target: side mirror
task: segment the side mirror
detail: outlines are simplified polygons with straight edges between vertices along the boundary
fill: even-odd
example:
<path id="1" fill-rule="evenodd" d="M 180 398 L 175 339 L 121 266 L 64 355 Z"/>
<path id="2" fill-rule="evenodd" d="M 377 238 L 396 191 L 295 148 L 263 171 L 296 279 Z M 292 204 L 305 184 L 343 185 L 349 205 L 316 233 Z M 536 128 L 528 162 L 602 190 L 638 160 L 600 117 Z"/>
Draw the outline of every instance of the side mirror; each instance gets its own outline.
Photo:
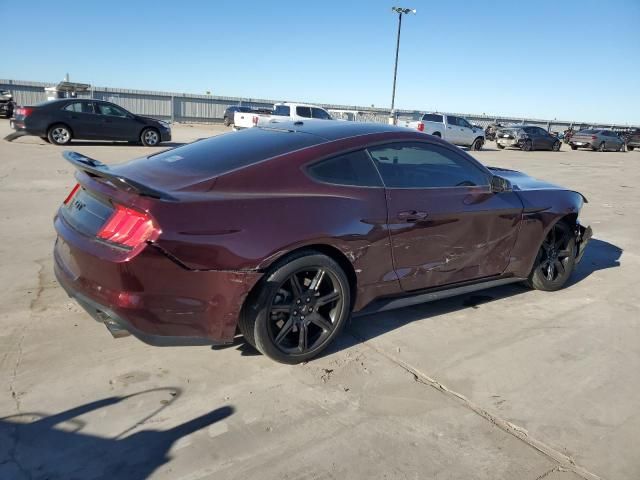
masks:
<path id="1" fill-rule="evenodd" d="M 494 193 L 511 192 L 513 189 L 512 185 L 510 181 L 504 178 L 494 175 L 491 179 L 491 191 Z"/>

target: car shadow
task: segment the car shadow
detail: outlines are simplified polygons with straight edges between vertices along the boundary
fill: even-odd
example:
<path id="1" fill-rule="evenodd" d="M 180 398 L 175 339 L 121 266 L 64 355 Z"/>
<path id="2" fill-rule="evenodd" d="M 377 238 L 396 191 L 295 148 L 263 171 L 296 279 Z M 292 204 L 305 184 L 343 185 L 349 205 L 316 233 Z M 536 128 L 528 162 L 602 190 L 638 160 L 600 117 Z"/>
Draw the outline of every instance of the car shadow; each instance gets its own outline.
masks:
<path id="1" fill-rule="evenodd" d="M 180 388 L 160 388 L 140 392 L 131 395 L 110 397 L 95 401 L 55 414 L 26 413 L 0 418 L 0 445 L 6 446 L 0 454 L 0 478 L 20 480 L 37 478 L 56 479 L 87 478 L 105 478 L 125 480 L 142 480 L 147 478 L 158 468 L 170 461 L 169 451 L 174 443 L 181 438 L 231 416 L 235 412 L 232 406 L 223 406 L 163 431 L 144 428 L 143 424 L 168 405 L 180 395 Z M 111 438 L 105 438 L 90 432 L 91 427 L 84 416 L 98 410 L 112 407 L 125 400 L 145 394 L 163 392 L 167 396 L 171 395 L 171 400 L 163 400 L 157 408 L 143 419 L 132 424 L 130 428 Z"/>
<path id="2" fill-rule="evenodd" d="M 515 283 L 467 294 L 399 309 L 364 315 L 354 315 L 345 329 L 350 335 L 342 335 L 330 346 L 316 358 L 320 358 L 331 355 L 360 343 L 385 334 L 412 322 L 428 319 L 469 308 L 476 309 L 482 304 L 501 300 L 518 295 L 531 293 L 531 289 L 523 283 Z M 568 288 L 584 280 L 596 271 L 620 266 L 620 259 L 623 253 L 622 249 L 608 242 L 597 239 L 591 239 L 583 257 L 566 286 Z M 243 355 L 260 354 L 247 344 L 241 336 L 236 336 L 233 344 L 226 347 L 235 346 Z"/>

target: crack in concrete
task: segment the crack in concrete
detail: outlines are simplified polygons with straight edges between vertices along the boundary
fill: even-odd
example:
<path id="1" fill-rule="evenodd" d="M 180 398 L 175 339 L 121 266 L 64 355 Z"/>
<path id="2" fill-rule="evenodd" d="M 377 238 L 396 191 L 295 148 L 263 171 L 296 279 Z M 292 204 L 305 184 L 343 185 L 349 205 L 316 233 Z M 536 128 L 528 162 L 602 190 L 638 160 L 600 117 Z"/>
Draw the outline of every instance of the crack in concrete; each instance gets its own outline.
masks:
<path id="1" fill-rule="evenodd" d="M 497 416 L 492 414 L 463 395 L 448 388 L 443 384 L 391 354 L 371 344 L 350 330 L 349 332 L 356 340 L 401 368 L 411 375 L 416 382 L 433 388 L 461 402 L 465 407 L 483 418 L 505 432 L 511 435 L 552 460 L 558 464 L 552 471 L 546 472 L 540 479 L 549 474 L 555 469 L 564 470 L 573 472 L 586 480 L 603 480 L 601 477 L 576 464 L 573 458 L 564 454 L 550 446 L 530 436 L 527 430 Z"/>

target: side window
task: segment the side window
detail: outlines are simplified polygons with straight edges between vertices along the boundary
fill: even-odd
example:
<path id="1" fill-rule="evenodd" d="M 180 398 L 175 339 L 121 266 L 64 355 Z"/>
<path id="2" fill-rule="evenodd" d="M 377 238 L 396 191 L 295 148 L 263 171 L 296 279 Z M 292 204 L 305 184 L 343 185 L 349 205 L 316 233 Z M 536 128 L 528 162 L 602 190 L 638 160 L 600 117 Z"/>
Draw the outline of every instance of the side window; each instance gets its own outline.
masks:
<path id="1" fill-rule="evenodd" d="M 284 116 L 289 117 L 290 115 L 290 107 L 285 105 L 276 105 L 274 112 L 273 110 L 273 115 L 278 116 Z"/>
<path id="2" fill-rule="evenodd" d="M 328 120 L 332 118 L 325 110 L 318 108 L 312 108 L 312 114 L 313 118 L 320 119 Z"/>
<path id="3" fill-rule="evenodd" d="M 547 137 L 551 135 L 545 130 L 539 127 L 535 130 L 537 130 L 538 135 L 545 137 Z"/>
<path id="4" fill-rule="evenodd" d="M 467 128 L 472 129 L 472 127 L 471 125 L 466 119 L 462 118 L 458 118 L 458 125 L 462 127 L 466 127 Z"/>
<path id="5" fill-rule="evenodd" d="M 537 136 L 538 134 L 538 133 L 534 127 L 524 127 L 523 129 L 525 133 L 526 133 L 533 136 Z"/>
<path id="6" fill-rule="evenodd" d="M 352 152 L 335 157 L 323 160 L 308 167 L 308 173 L 314 178 L 320 181 L 335 184 L 356 186 L 377 187 L 381 187 L 382 183 L 379 175 L 370 158 L 365 151 L 361 150 L 360 151 Z"/>
<path id="7" fill-rule="evenodd" d="M 458 118 L 454 116 L 447 116 L 447 120 L 448 124 L 454 126 L 458 126 Z"/>
<path id="8" fill-rule="evenodd" d="M 78 113 L 94 113 L 93 107 L 93 103 L 87 102 L 75 102 L 66 105 L 63 109 L 67 111 Z"/>
<path id="9" fill-rule="evenodd" d="M 443 115 L 437 114 L 426 114 L 422 116 L 422 121 L 428 121 L 440 123 L 443 123 Z"/>
<path id="10" fill-rule="evenodd" d="M 127 115 L 125 111 L 113 105 L 98 103 L 98 110 L 101 115 L 105 115 L 119 117 L 126 117 Z"/>
<path id="11" fill-rule="evenodd" d="M 392 188 L 440 188 L 489 185 L 489 177 L 485 172 L 458 153 L 443 146 L 423 143 L 399 143 L 378 147 L 369 148 L 369 152 L 379 170 L 385 185 Z"/>
<path id="12" fill-rule="evenodd" d="M 296 108 L 296 114 L 301 117 L 307 118 L 311 118 L 311 108 L 309 107 L 303 107 L 299 106 L 297 107 Z"/>

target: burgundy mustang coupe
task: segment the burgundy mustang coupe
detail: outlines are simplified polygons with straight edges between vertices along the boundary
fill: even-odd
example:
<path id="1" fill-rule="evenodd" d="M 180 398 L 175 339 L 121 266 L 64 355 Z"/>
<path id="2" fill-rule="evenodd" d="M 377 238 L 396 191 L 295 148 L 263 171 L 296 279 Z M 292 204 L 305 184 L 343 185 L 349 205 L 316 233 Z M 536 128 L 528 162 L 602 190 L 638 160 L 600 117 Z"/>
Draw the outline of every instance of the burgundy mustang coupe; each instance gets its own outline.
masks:
<path id="1" fill-rule="evenodd" d="M 63 154 L 77 169 L 77 183 L 56 214 L 55 271 L 61 285 L 96 319 L 105 323 L 114 336 L 132 334 L 151 345 L 194 345 L 231 343 L 239 328 L 246 341 L 274 360 L 287 363 L 302 362 L 320 353 L 339 333 L 352 313 L 369 313 L 437 299 L 512 282 L 526 282 L 533 288 L 551 291 L 563 287 L 581 257 L 592 232 L 577 221 L 584 200 L 582 194 L 540 181 L 515 171 L 484 167 L 468 154 L 438 138 L 411 130 L 376 124 L 304 121 L 225 134 L 112 167 L 71 151 Z"/>

